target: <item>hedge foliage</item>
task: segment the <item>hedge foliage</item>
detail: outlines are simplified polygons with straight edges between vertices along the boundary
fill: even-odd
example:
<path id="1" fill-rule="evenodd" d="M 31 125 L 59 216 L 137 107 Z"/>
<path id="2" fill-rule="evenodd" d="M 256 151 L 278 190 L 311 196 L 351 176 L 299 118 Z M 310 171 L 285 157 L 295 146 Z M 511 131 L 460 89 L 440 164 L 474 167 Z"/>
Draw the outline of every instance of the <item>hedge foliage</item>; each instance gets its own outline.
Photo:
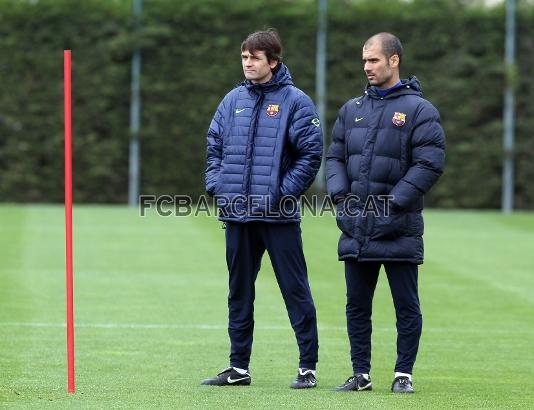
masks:
<path id="1" fill-rule="evenodd" d="M 142 29 L 136 33 L 129 0 L 0 0 L 0 191 L 0 201 L 61 202 L 63 194 L 62 49 L 73 49 L 75 194 L 76 202 L 125 202 L 127 197 L 130 82 L 131 54 L 139 46 L 142 50 L 141 191 L 146 194 L 202 194 L 205 159 L 205 133 L 219 100 L 242 79 L 239 44 L 249 32 L 270 26 L 280 30 L 285 50 L 284 58 L 298 86 L 314 98 L 316 23 L 315 1 L 309 0 L 145 0 Z M 458 0 L 386 0 L 378 2 L 351 0 L 331 0 L 329 5 L 327 142 L 338 108 L 348 99 L 361 94 L 365 84 L 361 61 L 361 45 L 373 33 L 391 30 L 403 40 L 405 52 L 401 76 L 415 74 L 421 80 L 426 97 L 440 110 L 448 139 L 446 173 L 427 198 L 427 204 L 443 207 L 499 208 L 501 183 L 503 89 L 505 84 L 504 49 L 504 8 L 471 7 Z M 532 67 L 534 63 L 534 10 L 524 5 L 520 7 L 518 26 L 518 68 L 513 77 L 517 92 L 517 152 L 515 201 L 518 208 L 534 209 L 534 167 L 530 166 L 534 153 L 534 117 Z"/>

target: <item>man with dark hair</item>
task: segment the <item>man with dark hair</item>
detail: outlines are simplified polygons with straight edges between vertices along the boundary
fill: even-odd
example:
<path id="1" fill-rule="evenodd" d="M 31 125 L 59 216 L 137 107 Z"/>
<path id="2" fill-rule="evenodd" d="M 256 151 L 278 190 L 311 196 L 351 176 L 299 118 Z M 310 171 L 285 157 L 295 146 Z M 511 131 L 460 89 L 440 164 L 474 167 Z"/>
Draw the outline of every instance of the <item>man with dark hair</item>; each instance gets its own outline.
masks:
<path id="1" fill-rule="evenodd" d="M 226 257 L 229 274 L 228 306 L 229 310 L 230 366 L 211 379 L 204 380 L 202 384 L 223 386 L 249 385 L 252 379 L 248 370 L 253 338 L 253 306 L 255 295 L 255 283 L 263 254 L 267 250 L 295 333 L 300 353 L 299 369 L 291 388 L 309 388 L 317 386 L 315 370 L 318 357 L 318 341 L 315 309 L 307 276 L 307 269 L 303 252 L 300 225 L 300 212 L 297 200 L 311 185 L 319 169 L 322 153 L 322 132 L 315 106 L 309 97 L 294 85 L 287 67 L 281 62 L 282 48 L 278 34 L 273 30 L 251 33 L 241 45 L 241 57 L 245 81 L 226 95 L 218 107 L 209 129 L 207 139 L 207 167 L 205 179 L 208 194 L 215 196 L 220 218 L 226 225 Z"/>
<path id="2" fill-rule="evenodd" d="M 326 165 L 328 193 L 338 205 L 337 224 L 341 232 L 338 248 L 339 259 L 345 262 L 345 275 L 347 290 L 347 325 L 354 374 L 342 385 L 338 387 L 337 391 L 354 391 L 371 390 L 371 323 L 372 301 L 381 265 L 385 268 L 396 312 L 397 326 L 397 358 L 394 378 L 391 390 L 396 393 L 413 393 L 412 371 L 416 358 L 422 327 L 422 322 L 417 285 L 418 279 L 418 265 L 423 262 L 423 197 L 443 173 L 445 145 L 445 137 L 438 112 L 422 95 L 420 83 L 415 76 L 400 81 L 399 69 L 403 48 L 398 38 L 389 33 L 380 33 L 368 39 L 363 48 L 363 67 L 368 80 L 368 86 L 363 96 L 350 100 L 341 108 L 332 132 L 332 143 L 328 151 Z"/>

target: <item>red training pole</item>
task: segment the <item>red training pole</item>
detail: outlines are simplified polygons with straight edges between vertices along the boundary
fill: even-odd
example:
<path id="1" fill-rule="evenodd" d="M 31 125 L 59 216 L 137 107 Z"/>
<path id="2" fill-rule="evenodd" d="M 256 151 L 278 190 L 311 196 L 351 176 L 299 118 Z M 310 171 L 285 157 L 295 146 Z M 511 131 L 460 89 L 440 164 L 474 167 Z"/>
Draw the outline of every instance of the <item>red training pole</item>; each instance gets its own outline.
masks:
<path id="1" fill-rule="evenodd" d="M 64 126 L 65 140 L 64 144 L 65 166 L 65 217 L 66 239 L 66 279 L 67 313 L 67 355 L 68 393 L 75 393 L 74 368 L 74 326 L 73 303 L 73 266 L 72 243 L 72 130 L 71 107 L 71 50 L 64 50 Z"/>

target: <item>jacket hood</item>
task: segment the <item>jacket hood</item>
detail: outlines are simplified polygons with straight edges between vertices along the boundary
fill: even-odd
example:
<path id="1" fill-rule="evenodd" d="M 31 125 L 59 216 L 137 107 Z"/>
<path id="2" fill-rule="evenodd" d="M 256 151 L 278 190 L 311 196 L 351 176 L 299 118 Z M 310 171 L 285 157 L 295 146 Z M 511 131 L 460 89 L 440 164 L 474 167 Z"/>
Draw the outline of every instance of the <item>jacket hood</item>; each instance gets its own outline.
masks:
<path id="1" fill-rule="evenodd" d="M 246 80 L 240 85 L 244 85 L 247 89 L 252 90 L 260 90 L 264 92 L 267 92 L 280 87 L 288 85 L 294 85 L 289 71 L 286 65 L 280 62 L 276 71 L 273 76 L 268 82 L 259 84 L 253 84 L 250 80 Z"/>
<path id="2" fill-rule="evenodd" d="M 393 98 L 402 95 L 414 95 L 423 96 L 421 82 L 414 76 L 410 76 L 409 78 L 400 80 L 403 85 L 393 90 L 382 98 L 386 99 L 389 98 Z M 371 97 L 376 98 L 381 98 L 377 91 L 378 87 L 367 84 L 366 88 L 365 93 Z"/>

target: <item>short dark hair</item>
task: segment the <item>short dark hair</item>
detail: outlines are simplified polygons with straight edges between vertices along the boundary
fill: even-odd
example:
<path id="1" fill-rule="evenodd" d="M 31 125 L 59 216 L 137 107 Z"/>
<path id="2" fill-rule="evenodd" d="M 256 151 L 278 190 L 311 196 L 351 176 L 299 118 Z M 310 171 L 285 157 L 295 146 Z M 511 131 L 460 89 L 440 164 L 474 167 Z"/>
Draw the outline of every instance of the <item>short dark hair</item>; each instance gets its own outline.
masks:
<path id="1" fill-rule="evenodd" d="M 274 60 L 281 63 L 282 57 L 282 44 L 279 35 L 275 29 L 270 28 L 270 29 L 259 31 L 249 34 L 247 38 L 241 43 L 241 51 L 248 51 L 252 53 L 256 51 L 264 51 L 269 63 Z"/>
<path id="2" fill-rule="evenodd" d="M 377 34 L 376 34 L 369 38 L 364 45 L 364 47 L 369 44 L 373 43 L 377 40 L 380 44 L 383 52 L 388 60 L 392 56 L 396 54 L 399 58 L 399 66 L 401 65 L 403 52 L 403 47 L 399 38 L 392 34 L 387 32 L 382 32 Z"/>

